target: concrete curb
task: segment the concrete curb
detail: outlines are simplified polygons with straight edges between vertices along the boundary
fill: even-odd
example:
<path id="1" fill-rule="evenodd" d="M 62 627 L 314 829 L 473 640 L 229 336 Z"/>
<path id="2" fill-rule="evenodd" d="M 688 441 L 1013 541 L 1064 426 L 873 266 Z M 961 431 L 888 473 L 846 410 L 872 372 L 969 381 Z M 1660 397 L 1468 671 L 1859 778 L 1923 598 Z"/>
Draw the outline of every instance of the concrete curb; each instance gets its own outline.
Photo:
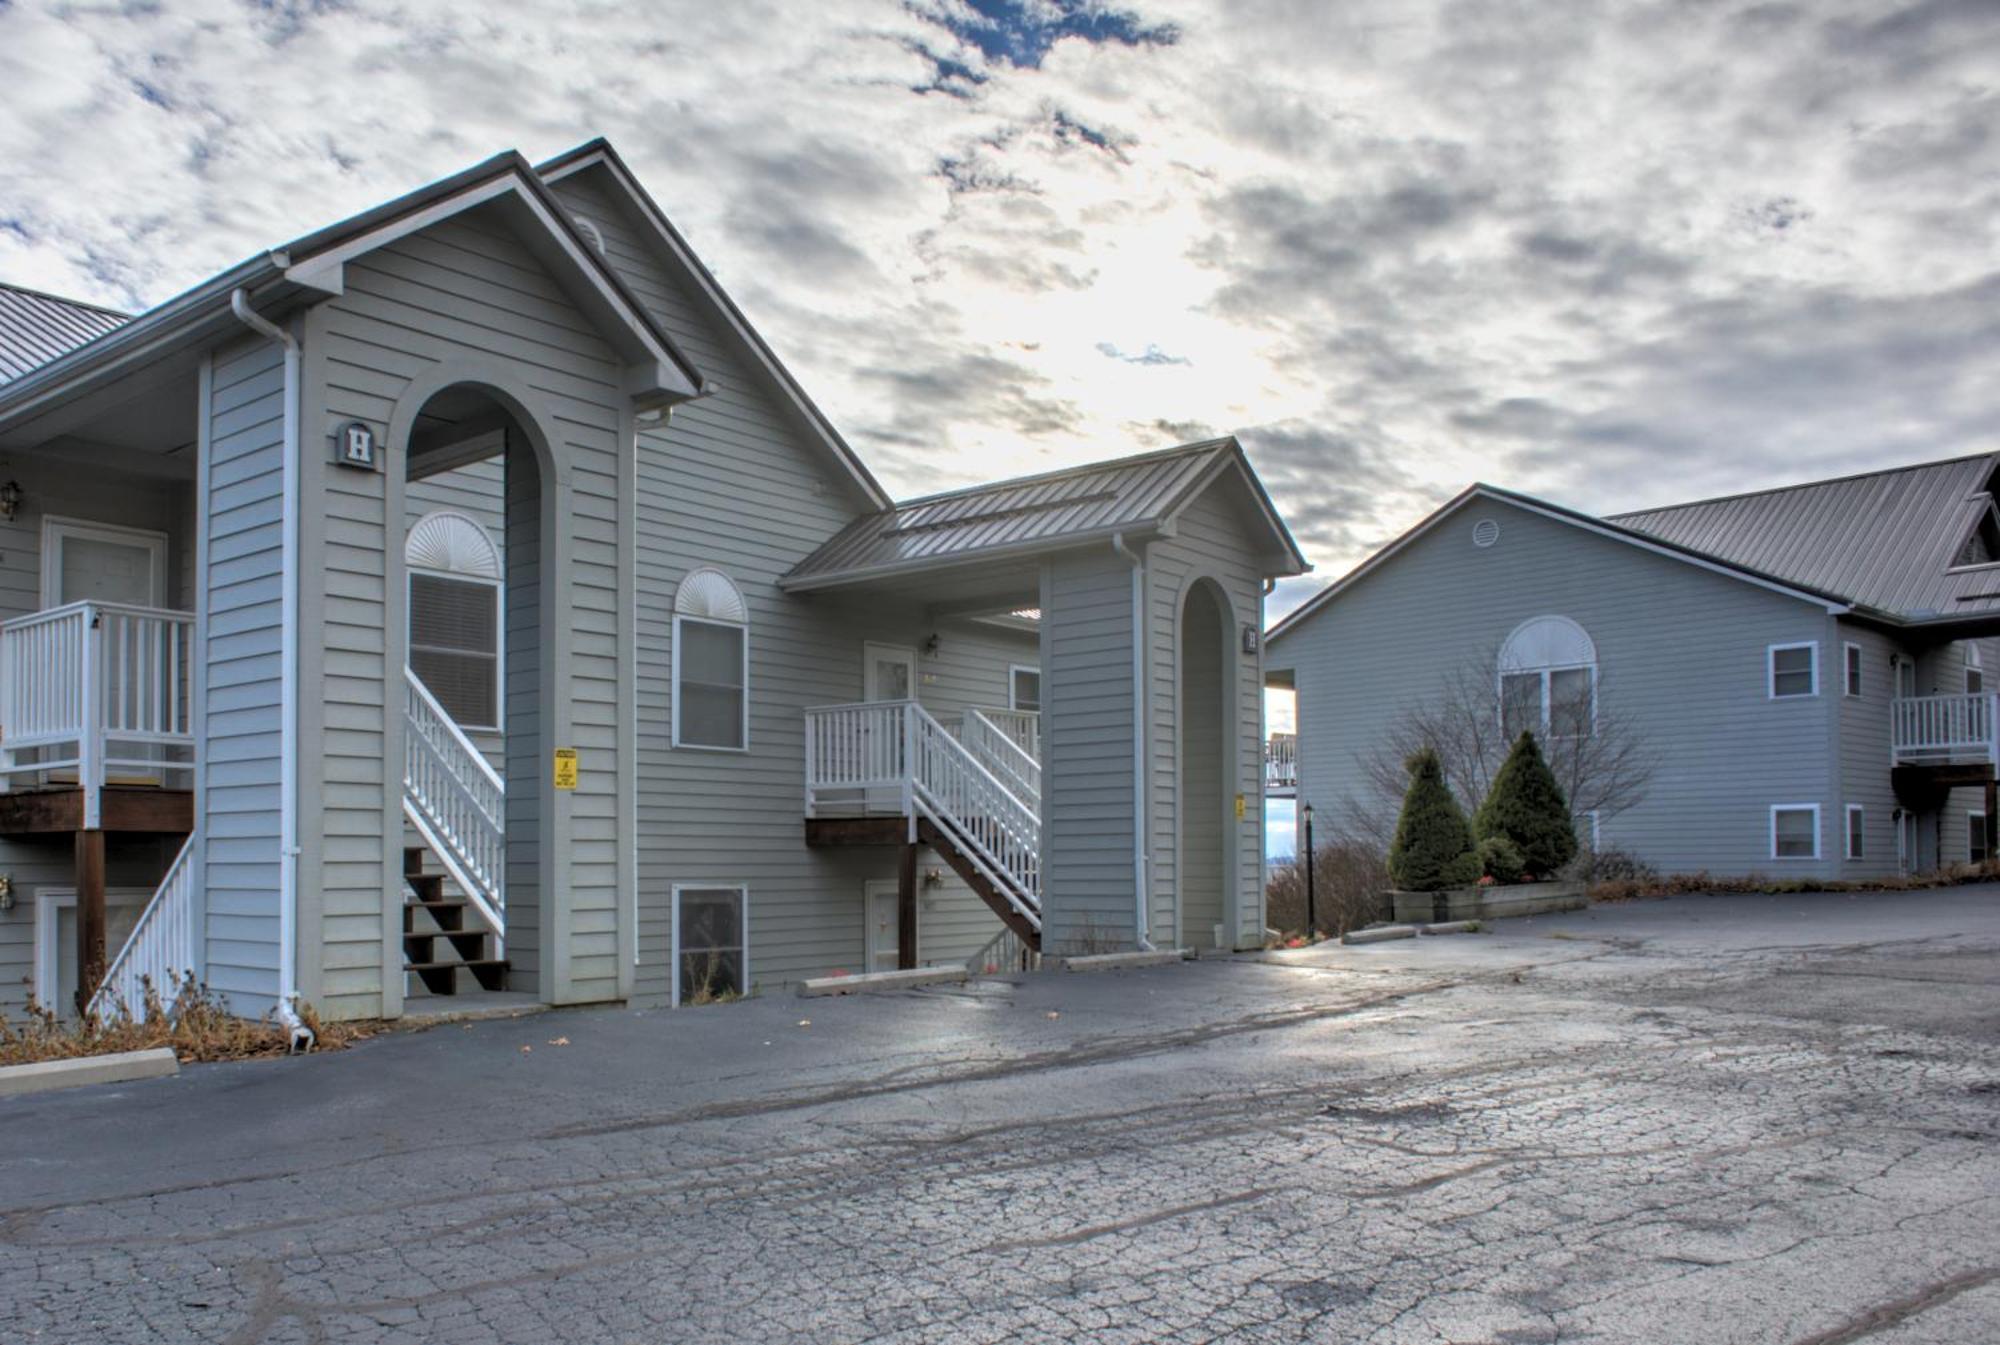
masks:
<path id="1" fill-rule="evenodd" d="M 1472 920 L 1430 924 L 1419 927 L 1423 935 L 1442 935 L 1478 932 L 1481 927 L 1481 922 Z"/>
<path id="2" fill-rule="evenodd" d="M 1056 969 L 1068 972 L 1086 972 L 1166 965 L 1187 960 L 1192 955 L 1185 949 L 1141 951 L 1056 958 L 1054 962 Z"/>
<path id="3" fill-rule="evenodd" d="M 810 979 L 801 983 L 798 994 L 802 997 L 815 997 L 916 988 L 937 984 L 962 984 L 970 978 L 970 972 L 964 967 L 938 968 L 933 967 L 866 973 L 849 976 Z"/>
<path id="4" fill-rule="evenodd" d="M 1345 945 L 1365 944 L 1398 939 L 1412 938 L 1417 935 L 1417 927 L 1412 925 L 1390 925 L 1371 929 L 1351 931 L 1341 936 L 1341 943 Z"/>
<path id="5" fill-rule="evenodd" d="M 178 1075 L 178 1059 L 170 1047 L 145 1050 L 31 1063 L 0 1067 L 0 1097 L 20 1096 L 95 1084 L 122 1082 Z"/>

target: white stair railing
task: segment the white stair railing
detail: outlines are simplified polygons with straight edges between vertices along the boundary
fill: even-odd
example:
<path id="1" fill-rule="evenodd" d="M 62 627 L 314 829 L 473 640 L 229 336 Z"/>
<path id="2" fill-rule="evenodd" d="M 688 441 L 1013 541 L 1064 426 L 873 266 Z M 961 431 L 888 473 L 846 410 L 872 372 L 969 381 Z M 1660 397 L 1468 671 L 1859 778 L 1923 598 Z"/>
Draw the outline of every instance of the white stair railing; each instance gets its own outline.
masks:
<path id="1" fill-rule="evenodd" d="M 1002 975 L 1038 970 L 1041 964 L 1040 954 L 1021 939 L 1013 929 L 1003 926 L 993 938 L 966 959 L 967 970 L 975 976 Z"/>
<path id="2" fill-rule="evenodd" d="M 915 702 L 903 702 L 911 816 L 923 816 L 947 836 L 1032 928 L 1040 929 L 1041 845 L 1039 808 L 1022 801 L 980 763 L 970 750 Z"/>
<path id="3" fill-rule="evenodd" d="M 1041 792 L 1041 766 L 1038 760 L 1022 747 L 1016 736 L 991 717 L 991 712 L 974 709 L 964 713 L 958 736 L 978 760 L 1024 802 L 1038 809 Z"/>
<path id="4" fill-rule="evenodd" d="M 404 813 L 493 931 L 504 938 L 505 786 L 488 761 L 434 698 L 414 672 L 406 669 L 407 699 L 405 743 Z"/>
<path id="5" fill-rule="evenodd" d="M 145 991 L 150 984 L 165 1011 L 173 1011 L 184 977 L 191 975 L 194 961 L 193 836 L 188 837 L 122 947 L 112 959 L 89 1007 L 93 1014 L 109 1017 L 118 1013 L 121 1007 L 134 1021 L 142 1021 L 146 1010 Z"/>

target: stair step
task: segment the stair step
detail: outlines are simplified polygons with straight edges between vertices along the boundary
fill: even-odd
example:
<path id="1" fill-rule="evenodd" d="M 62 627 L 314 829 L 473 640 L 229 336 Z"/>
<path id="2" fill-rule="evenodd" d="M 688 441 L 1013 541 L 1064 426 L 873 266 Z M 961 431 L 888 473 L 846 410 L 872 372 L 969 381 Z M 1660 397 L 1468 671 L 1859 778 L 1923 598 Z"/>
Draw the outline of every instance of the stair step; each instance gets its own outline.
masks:
<path id="1" fill-rule="evenodd" d="M 458 930 L 437 930 L 431 931 L 405 930 L 402 936 L 406 944 L 414 940 L 433 940 L 443 938 L 458 940 L 478 940 L 482 943 L 490 936 L 488 931 L 481 929 L 462 929 Z"/>
<path id="2" fill-rule="evenodd" d="M 469 971 L 482 989 L 490 991 L 505 990 L 509 961 L 504 958 L 480 958 L 446 962 L 406 962 L 405 970 L 419 975 L 429 993 L 440 995 L 457 994 L 457 972 L 462 968 Z"/>
<path id="3" fill-rule="evenodd" d="M 432 899 L 411 899 L 406 901 L 406 909 L 462 909 L 471 907 L 472 903 L 468 899 L 460 898 L 439 897 Z"/>
<path id="4" fill-rule="evenodd" d="M 483 968 L 490 969 L 506 969 L 510 963 L 506 958 L 483 958 L 476 959 L 445 961 L 411 962 L 405 964 L 405 970 L 416 972 L 454 970 L 462 968 L 476 971 Z"/>

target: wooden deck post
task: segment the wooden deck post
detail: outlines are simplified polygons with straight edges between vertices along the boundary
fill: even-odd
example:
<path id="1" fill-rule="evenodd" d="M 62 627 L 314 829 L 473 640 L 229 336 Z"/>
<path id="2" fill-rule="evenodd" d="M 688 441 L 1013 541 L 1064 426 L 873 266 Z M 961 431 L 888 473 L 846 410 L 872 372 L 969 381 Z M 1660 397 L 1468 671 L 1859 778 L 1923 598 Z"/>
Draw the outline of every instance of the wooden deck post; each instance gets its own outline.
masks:
<path id="1" fill-rule="evenodd" d="M 913 969 L 918 965 L 917 894 L 919 845 L 907 842 L 901 847 L 898 880 L 898 969 Z"/>
<path id="2" fill-rule="evenodd" d="M 86 829 L 75 832 L 75 876 L 77 927 L 76 1009 L 80 1016 L 85 1013 L 106 971 L 107 952 L 106 948 L 105 833 L 100 829 Z"/>

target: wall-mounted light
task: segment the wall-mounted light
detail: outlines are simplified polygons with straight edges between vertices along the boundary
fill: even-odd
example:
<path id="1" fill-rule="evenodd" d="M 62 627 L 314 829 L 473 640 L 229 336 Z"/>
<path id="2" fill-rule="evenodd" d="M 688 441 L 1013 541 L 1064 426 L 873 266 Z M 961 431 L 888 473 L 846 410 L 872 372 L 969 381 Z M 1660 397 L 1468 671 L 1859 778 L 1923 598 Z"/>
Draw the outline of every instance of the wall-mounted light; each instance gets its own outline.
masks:
<path id="1" fill-rule="evenodd" d="M 11 874 L 0 874 L 0 912 L 7 912 L 13 909 L 15 902 L 13 890 L 13 882 Z"/>
<path id="2" fill-rule="evenodd" d="M 941 869 L 933 867 L 923 871 L 923 882 L 926 887 L 941 887 L 944 881 Z"/>
<path id="3" fill-rule="evenodd" d="M 922 648 L 925 655 L 935 657 L 939 651 L 940 641 L 938 634 L 932 633 L 925 641 Z"/>
<path id="4" fill-rule="evenodd" d="M 0 487 L 0 518 L 10 521 L 14 519 L 23 500 L 23 491 L 17 482 L 10 480 Z"/>
<path id="5" fill-rule="evenodd" d="M 1260 633 L 1257 627 L 1251 624 L 1244 624 L 1241 629 L 1241 648 L 1243 653 L 1247 655 L 1253 655 L 1258 652 L 1260 641 Z"/>

